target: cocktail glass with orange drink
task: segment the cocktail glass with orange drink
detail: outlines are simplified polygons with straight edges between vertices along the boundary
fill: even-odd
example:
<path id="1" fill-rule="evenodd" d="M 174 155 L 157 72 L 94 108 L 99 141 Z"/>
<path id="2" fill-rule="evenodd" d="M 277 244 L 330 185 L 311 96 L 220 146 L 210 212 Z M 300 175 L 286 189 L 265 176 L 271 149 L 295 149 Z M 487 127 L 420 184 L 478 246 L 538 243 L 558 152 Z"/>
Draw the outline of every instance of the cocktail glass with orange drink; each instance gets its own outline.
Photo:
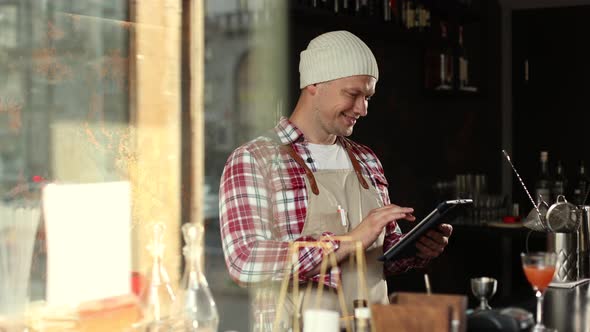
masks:
<path id="1" fill-rule="evenodd" d="M 546 289 L 554 277 L 556 267 L 557 255 L 553 252 L 533 252 L 531 253 L 522 253 L 521 258 L 524 272 L 527 279 L 534 289 L 537 300 L 536 323 L 531 331 L 539 332 L 544 331 L 555 331 L 544 326 L 542 322 L 542 307 L 544 295 Z"/>

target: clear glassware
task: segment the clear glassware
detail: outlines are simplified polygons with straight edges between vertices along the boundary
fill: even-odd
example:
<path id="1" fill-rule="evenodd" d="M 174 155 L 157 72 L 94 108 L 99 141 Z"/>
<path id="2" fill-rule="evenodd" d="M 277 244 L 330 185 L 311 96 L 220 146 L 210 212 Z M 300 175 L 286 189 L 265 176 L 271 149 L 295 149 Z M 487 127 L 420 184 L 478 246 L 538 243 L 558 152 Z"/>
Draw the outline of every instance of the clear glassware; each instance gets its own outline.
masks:
<path id="1" fill-rule="evenodd" d="M 153 228 L 153 234 L 152 243 L 147 247 L 152 257 L 152 264 L 146 278 L 146 285 L 140 296 L 140 303 L 142 308 L 143 316 L 142 325 L 146 331 L 169 331 L 172 325 L 171 320 L 173 304 L 176 299 L 168 274 L 163 264 L 163 259 L 164 249 L 163 238 L 165 227 L 162 223 L 156 223 Z"/>
<path id="2" fill-rule="evenodd" d="M 180 294 L 175 305 L 175 311 L 178 316 L 177 323 L 180 323 L 181 328 L 174 330 L 189 331 L 217 332 L 219 321 L 217 308 L 206 279 L 202 271 L 202 263 L 203 249 L 201 240 L 202 236 L 203 228 L 201 224 L 187 223 L 182 226 L 182 231 L 186 245 L 182 248 L 185 261 L 185 268 L 180 287 Z"/>
<path id="3" fill-rule="evenodd" d="M 544 295 L 546 289 L 553 278 L 555 273 L 557 257 L 556 253 L 552 252 L 535 252 L 531 253 L 521 253 L 523 269 L 527 279 L 531 284 L 535 292 L 537 300 L 536 323 L 531 330 L 535 332 L 550 331 L 555 331 L 551 329 L 544 326 L 542 322 L 542 307 Z"/>

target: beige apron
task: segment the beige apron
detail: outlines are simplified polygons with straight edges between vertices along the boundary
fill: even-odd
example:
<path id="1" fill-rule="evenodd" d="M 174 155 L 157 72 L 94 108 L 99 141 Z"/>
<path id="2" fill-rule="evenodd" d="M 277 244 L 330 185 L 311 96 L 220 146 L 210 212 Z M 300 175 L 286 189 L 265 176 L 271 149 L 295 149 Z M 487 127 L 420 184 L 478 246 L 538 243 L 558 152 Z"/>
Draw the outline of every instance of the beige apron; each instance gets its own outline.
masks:
<path id="1" fill-rule="evenodd" d="M 306 220 L 301 235 L 308 235 L 318 238 L 324 232 L 331 232 L 335 235 L 343 235 L 349 232 L 362 222 L 371 210 L 383 206 L 381 198 L 376 189 L 362 173 L 357 160 L 351 152 L 347 142 L 342 140 L 344 146 L 353 165 L 353 169 L 331 170 L 322 170 L 312 173 L 300 156 L 296 154 L 289 145 L 286 150 L 306 171 L 306 187 L 308 191 L 308 200 Z M 387 287 L 383 274 L 383 263 L 376 260 L 383 252 L 382 248 L 385 234 L 384 229 L 378 238 L 365 252 L 367 272 L 366 279 L 369 298 L 369 303 L 388 303 Z M 353 314 L 353 300 L 360 299 L 358 274 L 356 266 L 351 264 L 348 257 L 340 262 L 342 287 L 349 314 Z M 341 311 L 336 291 L 325 287 L 322 296 L 321 308 Z M 302 310 L 314 307 L 317 284 L 313 286 L 310 294 L 305 294 L 307 286 L 303 285 L 299 288 Z M 346 211 L 346 226 L 342 225 L 341 217 L 337 210 L 338 204 Z"/>

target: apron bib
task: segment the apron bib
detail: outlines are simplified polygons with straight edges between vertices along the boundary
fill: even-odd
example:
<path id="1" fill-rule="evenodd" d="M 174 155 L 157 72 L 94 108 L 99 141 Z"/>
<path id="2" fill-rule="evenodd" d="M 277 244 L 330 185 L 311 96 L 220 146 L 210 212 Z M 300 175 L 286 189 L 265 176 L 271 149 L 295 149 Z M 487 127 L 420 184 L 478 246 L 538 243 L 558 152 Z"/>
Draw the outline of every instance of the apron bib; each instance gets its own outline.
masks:
<path id="1" fill-rule="evenodd" d="M 383 206 L 380 196 L 376 189 L 361 172 L 360 166 L 351 151 L 347 143 L 343 142 L 353 165 L 353 169 L 311 171 L 303 161 L 300 156 L 296 154 L 290 146 L 285 147 L 287 151 L 306 171 L 305 181 L 308 192 L 308 202 L 306 219 L 301 235 L 318 237 L 324 232 L 331 232 L 337 236 L 346 234 L 360 224 L 363 219 L 371 210 Z M 383 273 L 383 263 L 376 260 L 383 252 L 383 245 L 385 230 L 383 230 L 375 242 L 365 250 L 366 280 L 369 303 L 389 304 L 386 284 Z M 340 262 L 342 288 L 349 314 L 353 314 L 353 300 L 360 299 L 361 294 L 356 264 L 351 264 L 349 257 Z M 340 307 L 336 291 L 328 287 L 324 287 L 320 308 L 334 310 L 340 312 Z M 315 304 L 315 297 L 317 285 L 313 284 L 311 292 L 306 293 L 307 285 L 300 285 L 299 292 L 302 312 L 307 308 L 313 308 Z M 340 215 L 337 209 L 338 205 L 346 212 L 346 225 L 343 225 Z M 292 304 L 294 294 L 290 294 Z"/>

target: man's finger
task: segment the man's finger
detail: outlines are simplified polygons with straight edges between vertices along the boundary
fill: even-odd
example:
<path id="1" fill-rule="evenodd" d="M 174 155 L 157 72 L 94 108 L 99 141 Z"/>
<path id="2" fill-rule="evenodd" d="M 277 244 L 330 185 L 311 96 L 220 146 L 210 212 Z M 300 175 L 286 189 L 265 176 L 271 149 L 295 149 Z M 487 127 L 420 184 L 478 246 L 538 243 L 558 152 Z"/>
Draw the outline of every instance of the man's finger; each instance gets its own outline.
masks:
<path id="1" fill-rule="evenodd" d="M 398 212 L 409 213 L 413 213 L 414 211 L 414 209 L 410 207 L 402 207 L 394 204 L 390 204 L 382 207 L 376 209 L 376 210 L 383 211 L 389 211 L 389 210 Z"/>
<path id="2" fill-rule="evenodd" d="M 419 242 L 416 242 L 416 247 L 418 250 L 417 256 L 421 258 L 434 258 L 436 257 L 440 254 Z"/>
<path id="3" fill-rule="evenodd" d="M 415 219 L 415 218 L 411 213 L 411 211 L 403 210 L 386 210 L 384 211 L 379 211 L 374 214 L 376 218 L 381 220 L 385 219 L 388 221 L 396 220 L 401 219 L 406 219 L 410 221 L 416 220 Z M 409 209 L 412 210 L 414 209 Z"/>
<path id="4" fill-rule="evenodd" d="M 446 246 L 448 243 L 448 237 L 445 236 L 445 235 L 438 231 L 430 230 L 425 235 L 425 237 L 427 237 L 431 239 L 433 241 L 440 245 Z"/>
<path id="5" fill-rule="evenodd" d="M 403 219 L 410 221 L 415 221 L 416 219 L 416 217 L 412 214 L 406 214 L 406 215 Z"/>
<path id="6" fill-rule="evenodd" d="M 449 237 L 451 236 L 453 229 L 452 225 L 448 224 L 440 224 L 438 227 L 438 229 L 444 236 Z"/>
<path id="7" fill-rule="evenodd" d="M 427 247 L 431 250 L 436 251 L 441 247 L 441 245 L 430 238 L 426 236 L 422 236 L 417 242 Z"/>

